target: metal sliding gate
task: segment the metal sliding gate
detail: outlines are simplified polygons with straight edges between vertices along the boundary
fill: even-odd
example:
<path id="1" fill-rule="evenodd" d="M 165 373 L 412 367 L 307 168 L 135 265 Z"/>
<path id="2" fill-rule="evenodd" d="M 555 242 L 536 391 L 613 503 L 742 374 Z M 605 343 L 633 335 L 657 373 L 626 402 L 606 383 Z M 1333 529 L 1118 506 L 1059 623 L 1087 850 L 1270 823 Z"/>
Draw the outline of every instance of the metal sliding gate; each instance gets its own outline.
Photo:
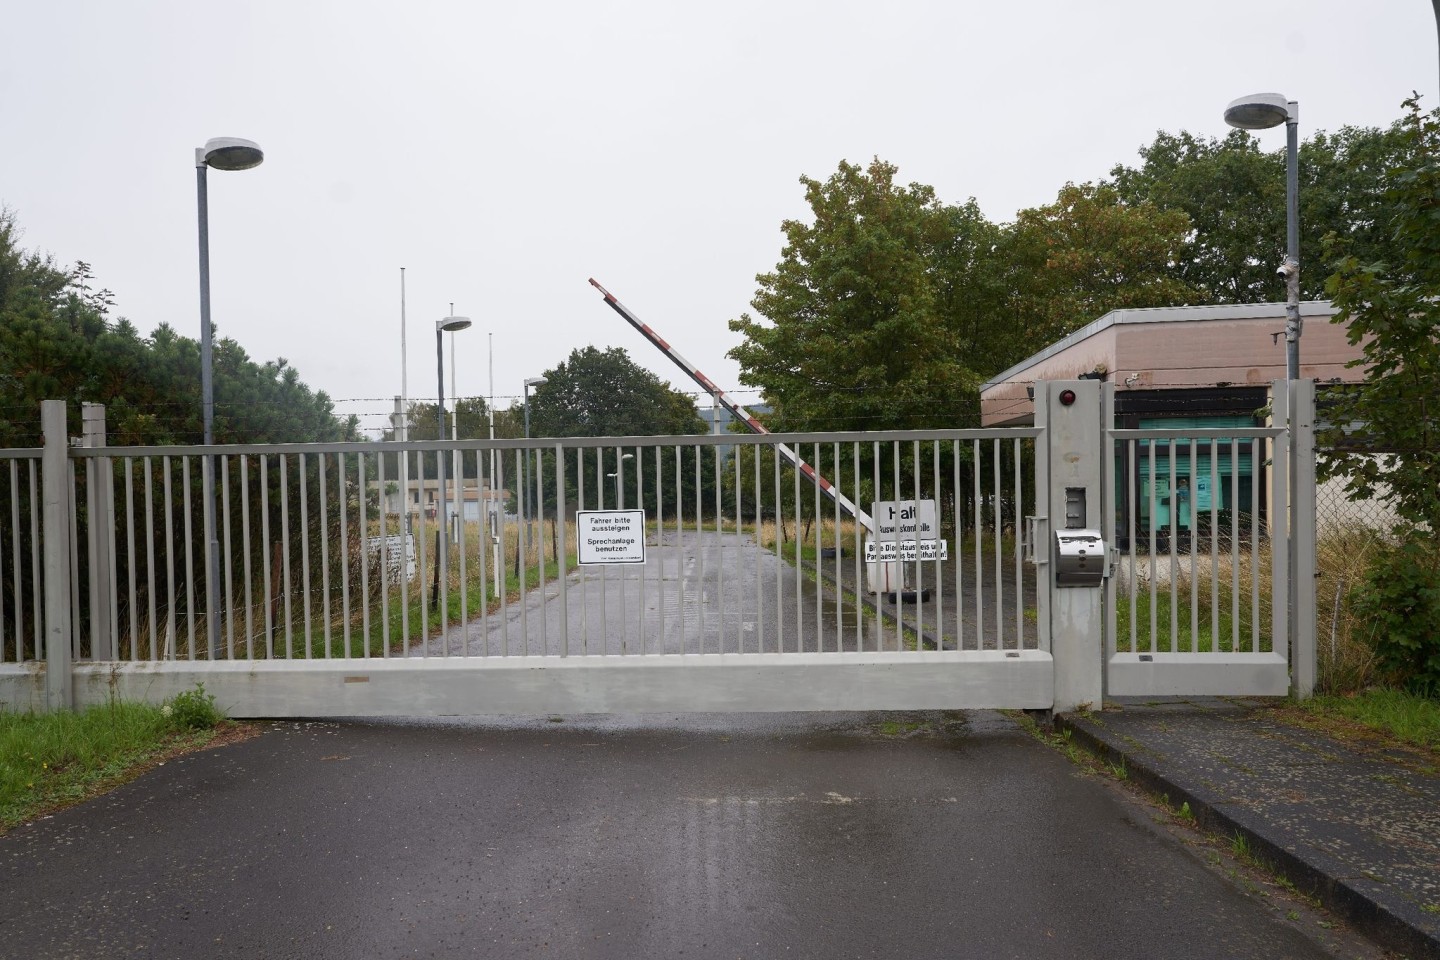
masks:
<path id="1" fill-rule="evenodd" d="M 1107 529 L 1113 530 L 1118 550 L 1106 590 L 1106 694 L 1111 695 L 1311 695 L 1315 680 L 1315 510 L 1314 383 L 1277 381 L 1272 385 L 1271 426 L 1246 428 L 1107 429 Z M 1105 424 L 1113 424 L 1114 385 L 1105 389 Z"/>
<path id="2" fill-rule="evenodd" d="M 69 445 L 63 404 L 46 403 L 44 449 L 0 451 L 0 699 L 8 709 L 41 709 L 121 698 L 159 700 L 202 683 L 233 716 L 450 715 L 480 713 L 658 712 L 1006 707 L 1072 709 L 1102 696 L 1101 597 L 1108 597 L 1107 678 L 1113 691 L 1227 684 L 1225 664 L 1198 673 L 1189 661 L 1220 652 L 1234 670 L 1262 669 L 1264 688 L 1221 692 L 1274 692 L 1285 624 L 1254 594 L 1257 563 L 1276 564 L 1274 500 L 1267 519 L 1212 503 L 1211 537 L 1229 517 L 1232 555 L 1242 545 L 1259 553 L 1225 567 L 1221 547 L 1159 536 L 1155 514 L 1117 515 L 1115 489 L 1098 480 L 1183 471 L 1147 431 L 1108 433 L 1124 474 L 1100 462 L 1100 392 L 1082 384 L 1079 407 L 1049 403 L 1058 385 L 1039 388 L 1033 429 L 142 448 L 107 447 L 93 409 L 84 446 Z M 1133 532 L 1105 589 L 1056 589 L 1050 564 L 1052 535 L 1079 468 L 1095 478 L 1084 494 L 1109 529 L 1146 522 L 1147 551 Z M 1188 459 L 1224 471 L 1223 442 L 1188 432 Z M 1197 626 L 1202 608 L 1213 613 L 1209 634 Z M 1283 430 L 1254 437 L 1283 443 Z"/>

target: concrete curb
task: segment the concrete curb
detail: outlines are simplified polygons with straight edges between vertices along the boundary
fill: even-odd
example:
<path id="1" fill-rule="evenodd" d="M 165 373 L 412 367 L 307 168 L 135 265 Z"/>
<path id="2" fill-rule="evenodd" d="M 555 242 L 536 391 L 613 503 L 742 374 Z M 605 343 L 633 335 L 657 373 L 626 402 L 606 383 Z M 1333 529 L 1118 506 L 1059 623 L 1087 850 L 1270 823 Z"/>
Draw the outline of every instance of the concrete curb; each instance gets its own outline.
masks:
<path id="1" fill-rule="evenodd" d="M 1381 886 L 1368 878 L 1348 876 L 1344 865 L 1315 850 L 1288 850 L 1264 836 L 1265 825 L 1255 821 L 1208 789 L 1186 787 L 1172 780 L 1141 754 L 1117 747 L 1091 728 L 1083 717 L 1057 714 L 1054 718 L 1056 728 L 1068 732 L 1081 745 L 1103 759 L 1122 758 L 1129 778 L 1153 794 L 1168 796 L 1172 805 L 1188 804 L 1199 825 L 1216 834 L 1243 836 L 1253 856 L 1277 870 L 1304 892 L 1317 898 L 1326 907 L 1382 946 L 1418 960 L 1440 960 L 1440 941 L 1373 895 L 1369 889 Z"/>

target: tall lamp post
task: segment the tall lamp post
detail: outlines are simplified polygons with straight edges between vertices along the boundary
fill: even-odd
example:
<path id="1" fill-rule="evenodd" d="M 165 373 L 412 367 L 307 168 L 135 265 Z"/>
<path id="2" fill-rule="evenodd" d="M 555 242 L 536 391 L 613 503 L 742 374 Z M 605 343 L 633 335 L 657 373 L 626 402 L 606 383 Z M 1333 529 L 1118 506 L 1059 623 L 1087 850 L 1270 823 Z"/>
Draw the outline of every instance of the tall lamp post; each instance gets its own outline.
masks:
<path id="1" fill-rule="evenodd" d="M 1233 127 L 1246 130 L 1267 129 L 1285 123 L 1287 129 L 1287 255 L 1278 272 L 1286 278 L 1287 299 L 1286 312 L 1287 380 L 1299 380 L 1299 342 L 1301 334 L 1301 322 L 1299 304 L 1299 282 L 1300 272 L 1298 204 L 1298 103 L 1278 93 L 1259 93 L 1233 100 L 1226 108 L 1224 115 L 1226 122 Z"/>
<path id="2" fill-rule="evenodd" d="M 530 523 L 530 493 L 528 483 L 528 468 L 530 451 L 527 447 L 522 462 L 521 480 L 522 486 L 521 504 L 522 508 L 522 520 L 525 529 L 526 545 L 529 546 L 532 541 Z M 524 437 L 527 441 L 530 437 L 529 396 L 530 388 L 548 383 L 547 377 L 534 377 L 523 380 Z"/>
<path id="3" fill-rule="evenodd" d="M 201 317 L 201 374 L 203 442 L 207 447 L 213 444 L 213 350 L 210 298 L 208 223 L 208 191 L 207 172 L 210 167 L 220 170 L 245 170 L 259 165 L 263 160 L 263 150 L 253 141 L 237 138 L 213 138 L 195 150 L 197 193 Z M 206 456 L 202 465 L 205 503 L 204 532 L 207 543 L 207 625 L 209 657 L 217 660 L 219 653 L 220 616 L 218 575 L 219 569 L 219 547 L 216 530 L 216 489 L 213 457 Z"/>
<path id="4" fill-rule="evenodd" d="M 615 478 L 616 482 L 616 509 L 624 509 L 622 484 L 623 486 L 624 464 L 625 461 L 634 459 L 634 455 L 630 453 L 624 453 L 617 461 L 617 471 L 606 474 L 607 478 Z"/>
<path id="5" fill-rule="evenodd" d="M 471 326 L 471 319 L 461 316 L 448 316 L 436 321 L 436 343 L 438 396 L 437 413 L 438 424 L 437 439 L 442 441 L 445 437 L 445 398 L 443 348 L 443 333 L 463 330 Z M 439 585 L 447 584 L 448 534 L 448 521 L 446 501 L 446 457 L 442 451 L 437 451 L 437 462 L 439 482 L 438 515 L 439 529 L 445 529 L 445 534 L 437 538 Z M 439 595 L 437 590 L 436 597 L 437 603 Z M 442 623 L 446 617 L 442 615 Z"/>

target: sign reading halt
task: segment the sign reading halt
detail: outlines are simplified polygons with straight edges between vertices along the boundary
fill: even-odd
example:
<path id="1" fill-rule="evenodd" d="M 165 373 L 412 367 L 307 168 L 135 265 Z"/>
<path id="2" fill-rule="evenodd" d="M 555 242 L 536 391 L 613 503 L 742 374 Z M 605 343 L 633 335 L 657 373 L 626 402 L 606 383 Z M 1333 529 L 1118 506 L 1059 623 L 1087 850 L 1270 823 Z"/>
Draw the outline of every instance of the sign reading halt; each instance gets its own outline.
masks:
<path id="1" fill-rule="evenodd" d="M 608 511 L 580 511 L 576 513 L 578 537 L 578 563 L 582 565 L 645 563 L 645 512 L 641 510 L 612 510 Z"/>

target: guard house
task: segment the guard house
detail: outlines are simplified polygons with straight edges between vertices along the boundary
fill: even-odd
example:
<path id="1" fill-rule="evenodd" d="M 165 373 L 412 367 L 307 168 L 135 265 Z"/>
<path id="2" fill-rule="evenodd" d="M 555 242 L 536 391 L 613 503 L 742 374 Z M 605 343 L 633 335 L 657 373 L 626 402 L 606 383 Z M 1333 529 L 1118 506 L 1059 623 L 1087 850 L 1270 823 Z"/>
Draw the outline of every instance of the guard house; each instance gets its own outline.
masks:
<path id="1" fill-rule="evenodd" d="M 1264 425 L 1271 381 L 1286 377 L 1285 304 L 1279 303 L 1115 310 L 1005 371 L 981 386 L 982 426 L 1016 426 L 1034 423 L 1033 384 L 1041 380 L 1098 379 L 1114 383 L 1116 427 L 1135 429 L 1254 427 Z M 1184 536 L 1208 520 L 1212 504 L 1218 511 L 1250 503 L 1257 483 L 1262 514 L 1267 510 L 1264 472 L 1269 453 L 1248 442 L 1217 441 L 1213 458 L 1210 444 L 1181 441 L 1139 442 L 1133 490 L 1128 480 L 1117 485 L 1118 547 L 1125 549 L 1131 505 L 1138 509 L 1136 530 L 1169 531 L 1173 509 L 1176 529 Z M 1330 322 L 1336 311 L 1328 301 L 1302 302 L 1301 375 L 1325 384 L 1359 382 L 1364 371 L 1345 366 L 1360 354 L 1348 341 L 1346 328 Z M 1127 478 L 1130 471 L 1117 451 L 1116 477 Z"/>

